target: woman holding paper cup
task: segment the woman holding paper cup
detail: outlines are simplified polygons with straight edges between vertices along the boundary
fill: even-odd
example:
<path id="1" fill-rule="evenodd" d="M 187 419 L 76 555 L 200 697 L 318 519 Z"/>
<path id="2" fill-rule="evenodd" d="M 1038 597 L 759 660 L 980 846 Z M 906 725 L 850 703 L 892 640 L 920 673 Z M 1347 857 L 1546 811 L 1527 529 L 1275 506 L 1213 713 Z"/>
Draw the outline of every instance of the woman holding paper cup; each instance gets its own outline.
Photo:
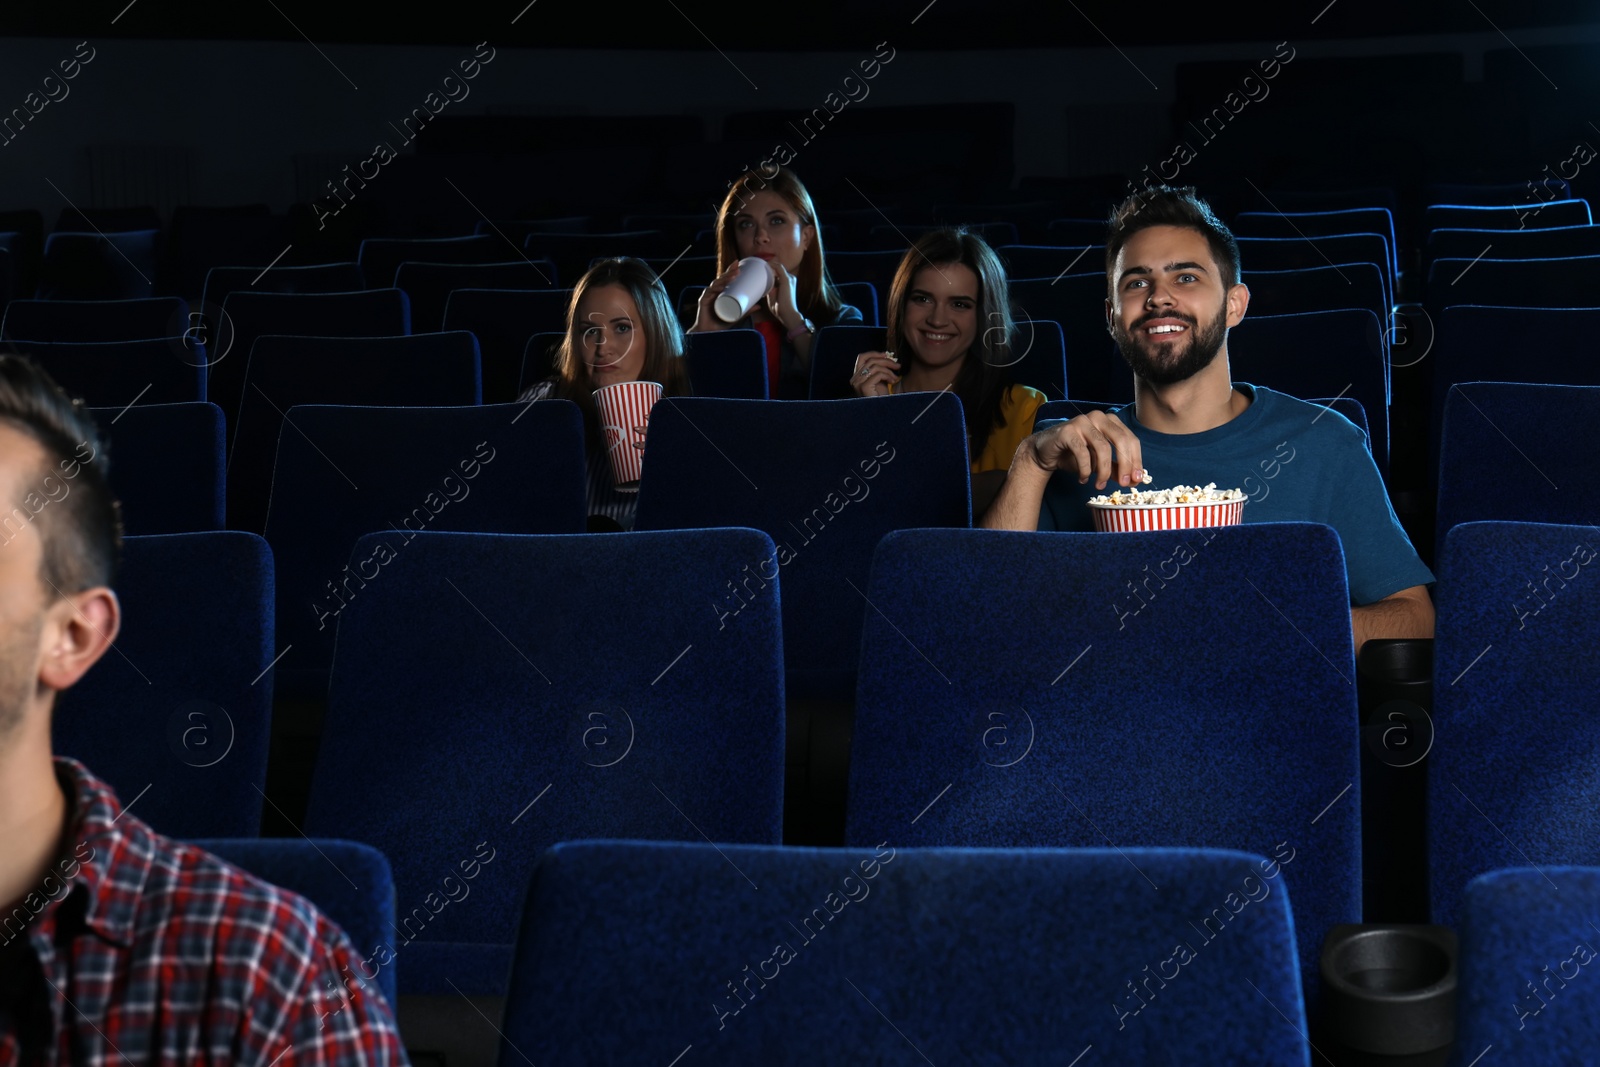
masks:
<path id="1" fill-rule="evenodd" d="M 789 171 L 780 167 L 770 178 L 752 170 L 732 185 L 719 212 L 717 224 L 718 274 L 701 296 L 692 332 L 731 328 L 755 328 L 763 334 L 769 363 L 769 390 L 774 397 L 803 398 L 808 395 L 811 346 L 817 329 L 830 325 L 862 322 L 861 311 L 841 301 L 826 271 L 815 209 L 806 187 Z"/>
<path id="2" fill-rule="evenodd" d="M 1018 444 L 1032 433 L 1035 413 L 1047 398 L 1037 389 L 1012 383 L 1009 368 L 1023 355 L 1012 347 L 1016 332 L 1010 309 L 1007 280 L 999 257 L 981 237 L 961 229 L 938 229 L 921 236 L 906 253 L 896 271 L 889 296 L 886 330 L 890 351 L 859 354 L 850 384 L 859 397 L 951 389 L 962 401 L 969 436 L 974 518 L 981 516 L 1000 489 Z"/>
<path id="3" fill-rule="evenodd" d="M 565 399 L 575 402 L 583 413 L 587 447 L 587 492 L 590 530 L 632 529 L 645 428 L 651 405 L 662 396 L 689 396 L 690 387 L 683 359 L 683 339 L 669 296 L 653 270 L 641 260 L 629 257 L 603 260 L 593 265 L 575 286 L 568 310 L 566 332 L 555 359 L 555 375 L 528 388 L 518 400 Z"/>

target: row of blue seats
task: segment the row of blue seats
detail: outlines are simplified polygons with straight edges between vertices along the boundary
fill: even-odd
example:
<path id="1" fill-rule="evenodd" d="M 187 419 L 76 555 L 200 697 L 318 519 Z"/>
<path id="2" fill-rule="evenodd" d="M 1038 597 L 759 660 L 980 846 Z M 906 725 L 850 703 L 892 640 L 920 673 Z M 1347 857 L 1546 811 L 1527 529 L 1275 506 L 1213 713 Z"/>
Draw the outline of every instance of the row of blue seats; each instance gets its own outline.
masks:
<path id="1" fill-rule="evenodd" d="M 732 844 L 584 841 L 554 845 L 535 864 L 524 896 L 504 1011 L 492 1024 L 500 1033 L 499 1063 L 670 1061 L 692 1050 L 724 1062 L 809 1063 L 862 1059 L 947 1062 L 977 1058 L 1009 1063 L 1067 1061 L 1095 1050 L 1124 1062 L 1232 1062 L 1303 1067 L 1315 1048 L 1295 961 L 1295 899 L 1278 879 L 1284 867 L 1278 859 L 1208 848 L 953 849 L 923 848 L 802 849 Z M 1575 980 L 1597 953 L 1585 931 L 1600 903 L 1600 867 L 1500 869 L 1474 878 L 1463 891 L 1454 1047 L 1460 1064 L 1494 1049 L 1494 1063 L 1541 1067 L 1600 1040 L 1600 986 Z M 398 913 L 390 867 L 380 851 L 345 840 L 223 840 L 194 842 L 252 873 L 309 898 L 345 930 L 360 955 L 352 981 L 372 982 L 396 1004 L 396 973 L 412 966 L 400 923 L 418 926 L 417 916 Z M 456 879 L 454 904 L 470 906 L 471 882 Z"/>
<path id="2" fill-rule="evenodd" d="M 828 592 L 855 614 L 855 707 L 844 843 L 862 846 L 1212 846 L 1277 855 L 1293 888 L 1303 985 L 1314 1000 L 1318 949 L 1332 926 L 1362 920 L 1362 836 L 1387 832 L 1362 820 L 1360 726 L 1342 549 L 1328 527 L 1270 523 L 1183 533 L 1051 536 L 954 529 L 901 530 L 882 538 L 860 582 L 838 573 Z M 503 857 L 473 892 L 479 903 L 434 916 L 410 947 L 402 991 L 502 993 L 519 895 L 541 848 L 596 836 L 778 844 L 786 784 L 785 699 L 798 695 L 787 614 L 797 559 L 760 530 L 727 528 L 610 535 L 367 534 L 348 556 L 364 578 L 327 621 L 338 642 L 303 832 L 377 846 L 394 864 L 403 913 L 437 887 L 438 875 L 485 841 Z M 1568 788 L 1572 755 L 1599 741 L 1588 655 L 1600 633 L 1579 585 L 1596 552 L 1594 528 L 1486 521 L 1451 530 L 1440 563 L 1435 715 L 1441 727 L 1427 742 L 1432 920 L 1453 924 L 1469 878 L 1504 865 L 1597 863 L 1594 811 L 1583 790 Z M 252 534 L 218 533 L 130 538 L 119 646 L 62 698 L 54 720 L 56 750 L 95 767 L 155 828 L 179 837 L 250 836 L 260 825 L 273 678 L 290 649 L 272 645 L 272 552 Z M 1176 546 L 1190 546 L 1171 577 L 1145 586 L 1138 611 L 1115 611 L 1145 559 L 1165 576 Z"/>
<path id="3" fill-rule="evenodd" d="M 278 553 L 277 644 L 297 649 L 284 667 L 313 693 L 323 691 L 334 641 L 322 617 L 361 583 L 346 566 L 355 538 L 376 529 L 546 533 L 581 532 L 585 527 L 585 449 L 580 414 L 571 403 L 437 407 L 357 407 L 317 404 L 278 409 L 269 385 L 238 435 L 231 467 L 224 468 L 221 414 L 212 404 L 148 405 L 94 411 L 109 437 L 113 489 L 122 497 L 126 527 L 132 533 L 222 529 L 262 531 Z M 850 402 L 783 402 L 685 398 L 662 402 L 651 424 L 639 523 L 645 528 L 735 525 L 759 528 L 798 547 L 785 609 L 792 663 L 847 691 L 859 622 L 839 580 L 864 581 L 872 547 L 890 530 L 916 526 L 969 526 L 966 434 L 957 398 L 909 395 Z M 1481 518 L 1591 523 L 1600 389 L 1475 382 L 1455 387 L 1446 408 L 1438 531 Z M 1253 495 L 1269 490 L 1259 471 L 1217 472 Z M 894 478 L 857 485 L 862 462 L 893 463 Z M 822 506 L 841 492 L 870 493 L 843 513 Z M 1083 405 L 1065 402 L 1041 408 L 1039 418 L 1074 415 Z M 452 399 L 437 375 L 423 380 L 433 401 Z M 1362 411 L 1342 400 L 1335 404 L 1359 419 Z"/>

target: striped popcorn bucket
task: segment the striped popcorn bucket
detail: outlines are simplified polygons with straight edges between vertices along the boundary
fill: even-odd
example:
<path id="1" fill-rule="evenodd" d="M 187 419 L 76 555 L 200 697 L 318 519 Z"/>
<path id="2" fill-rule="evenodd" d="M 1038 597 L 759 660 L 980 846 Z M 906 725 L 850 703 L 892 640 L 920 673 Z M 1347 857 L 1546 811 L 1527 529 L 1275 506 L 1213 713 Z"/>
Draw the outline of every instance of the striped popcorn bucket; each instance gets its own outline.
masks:
<path id="1" fill-rule="evenodd" d="M 600 387 L 594 391 L 593 397 L 600 416 L 602 432 L 611 464 L 615 488 L 622 492 L 637 492 L 642 471 L 644 441 L 650 411 L 663 394 L 663 385 L 652 382 L 636 381 Z"/>
<path id="2" fill-rule="evenodd" d="M 1110 532 L 1156 531 L 1232 525 L 1241 524 L 1244 499 L 1232 501 L 1161 505 L 1131 505 L 1089 504 L 1097 531 Z"/>

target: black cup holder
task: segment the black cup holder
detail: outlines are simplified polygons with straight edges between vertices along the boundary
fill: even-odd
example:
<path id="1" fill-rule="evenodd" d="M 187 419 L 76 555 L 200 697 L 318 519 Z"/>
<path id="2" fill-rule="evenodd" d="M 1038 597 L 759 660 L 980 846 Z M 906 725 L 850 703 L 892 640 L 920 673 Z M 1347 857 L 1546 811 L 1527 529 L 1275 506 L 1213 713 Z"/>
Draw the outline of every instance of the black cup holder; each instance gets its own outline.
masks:
<path id="1" fill-rule="evenodd" d="M 1455 932 L 1437 925 L 1346 925 L 1334 926 L 1325 940 L 1321 956 L 1323 1031 L 1344 1046 L 1364 1052 L 1393 1056 L 1412 1055 L 1442 1048 L 1454 1041 L 1457 943 Z"/>

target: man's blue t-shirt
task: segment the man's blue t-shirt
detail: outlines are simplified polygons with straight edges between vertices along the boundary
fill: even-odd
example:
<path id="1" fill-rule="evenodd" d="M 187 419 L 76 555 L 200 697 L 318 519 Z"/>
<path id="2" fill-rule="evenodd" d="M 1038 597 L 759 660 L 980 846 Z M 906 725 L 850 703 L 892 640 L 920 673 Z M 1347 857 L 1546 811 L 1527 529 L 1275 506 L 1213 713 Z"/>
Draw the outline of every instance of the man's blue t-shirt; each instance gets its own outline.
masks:
<path id="1" fill-rule="evenodd" d="M 1248 409 L 1229 422 L 1205 432 L 1183 435 L 1160 433 L 1141 426 L 1132 404 L 1112 410 L 1140 440 L 1143 465 L 1154 477 L 1151 488 L 1214 483 L 1221 489 L 1238 488 L 1246 493 L 1243 522 L 1317 522 L 1333 527 L 1341 538 L 1346 559 L 1350 597 L 1355 605 L 1367 605 L 1405 588 L 1433 583 L 1434 577 L 1419 558 L 1393 510 L 1361 429 L 1333 410 L 1265 388 L 1237 382 L 1234 387 L 1253 400 Z M 1093 480 L 1080 485 L 1075 474 L 1058 473 L 1049 480 L 1041 509 L 1039 530 L 1088 531 L 1094 527 L 1086 500 L 1116 487 L 1096 491 Z"/>

